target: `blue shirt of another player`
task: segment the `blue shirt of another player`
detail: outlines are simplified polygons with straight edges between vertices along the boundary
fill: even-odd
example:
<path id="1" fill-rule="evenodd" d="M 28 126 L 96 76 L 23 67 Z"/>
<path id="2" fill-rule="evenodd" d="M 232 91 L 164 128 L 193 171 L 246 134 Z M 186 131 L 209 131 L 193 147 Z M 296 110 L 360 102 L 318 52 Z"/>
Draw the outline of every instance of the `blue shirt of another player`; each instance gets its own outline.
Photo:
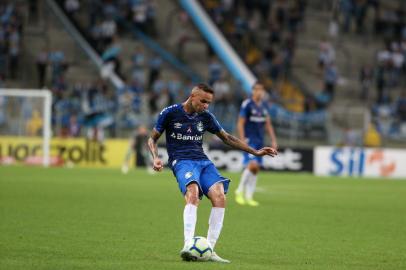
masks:
<path id="1" fill-rule="evenodd" d="M 214 134 L 222 130 L 222 128 L 214 116 L 214 115 L 207 111 L 200 113 L 187 114 L 182 105 L 183 104 L 177 104 L 164 108 L 159 115 L 155 128 L 161 134 L 166 130 L 166 144 L 169 157 L 169 165 L 173 167 L 175 161 L 182 160 L 208 160 L 208 159 L 203 150 L 202 144 L 204 131 L 208 131 Z"/>
<path id="2" fill-rule="evenodd" d="M 251 144 L 262 145 L 264 138 L 264 129 L 267 117 L 269 117 L 268 108 L 265 103 L 262 102 L 259 106 L 251 99 L 247 99 L 243 101 L 241 106 L 239 116 L 246 119 L 244 127 L 245 137 L 248 138 L 248 143 Z"/>

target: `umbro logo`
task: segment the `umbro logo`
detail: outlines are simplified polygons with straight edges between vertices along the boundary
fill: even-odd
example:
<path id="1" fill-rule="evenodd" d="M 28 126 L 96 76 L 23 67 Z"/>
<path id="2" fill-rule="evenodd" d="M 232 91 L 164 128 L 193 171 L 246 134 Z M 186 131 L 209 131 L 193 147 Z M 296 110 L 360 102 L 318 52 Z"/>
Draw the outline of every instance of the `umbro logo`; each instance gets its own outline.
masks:
<path id="1" fill-rule="evenodd" d="M 182 126 L 182 124 L 180 123 L 174 123 L 174 128 L 176 129 L 180 129 Z"/>

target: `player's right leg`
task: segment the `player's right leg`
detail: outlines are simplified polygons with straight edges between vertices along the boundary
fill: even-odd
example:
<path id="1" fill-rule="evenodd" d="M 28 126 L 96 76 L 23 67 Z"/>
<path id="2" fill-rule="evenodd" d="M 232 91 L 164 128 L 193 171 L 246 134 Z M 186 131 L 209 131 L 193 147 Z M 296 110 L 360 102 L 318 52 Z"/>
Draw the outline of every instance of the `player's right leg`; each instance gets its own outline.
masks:
<path id="1" fill-rule="evenodd" d="M 196 223 L 197 221 L 197 208 L 200 201 L 199 196 L 199 188 L 197 183 L 193 182 L 186 186 L 187 192 L 186 190 L 185 199 L 186 204 L 184 210 L 183 218 L 184 224 L 184 238 L 185 244 L 183 248 L 180 253 L 183 260 L 187 261 L 196 260 L 196 259 L 187 248 L 186 244 L 190 239 L 194 237 Z"/>
<path id="2" fill-rule="evenodd" d="M 202 193 L 199 182 L 200 176 L 200 172 L 199 167 L 191 161 L 186 160 L 184 161 L 179 161 L 173 168 L 174 176 L 175 174 L 179 187 L 179 188 L 184 196 L 186 205 L 185 206 L 183 215 L 184 227 L 184 246 L 180 253 L 183 260 L 189 261 L 197 259 L 189 252 L 186 247 L 187 242 L 194 237 L 196 223 L 197 221 L 197 209 Z"/>

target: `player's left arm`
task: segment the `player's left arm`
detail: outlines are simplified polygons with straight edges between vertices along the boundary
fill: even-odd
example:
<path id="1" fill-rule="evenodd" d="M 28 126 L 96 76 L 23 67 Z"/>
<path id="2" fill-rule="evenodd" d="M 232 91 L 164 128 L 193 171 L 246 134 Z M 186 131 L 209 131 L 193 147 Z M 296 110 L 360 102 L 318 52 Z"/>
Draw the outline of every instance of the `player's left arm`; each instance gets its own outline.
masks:
<path id="1" fill-rule="evenodd" d="M 268 133 L 271 139 L 272 144 L 272 148 L 277 149 L 278 147 L 276 136 L 272 125 L 270 116 L 268 115 L 266 118 L 265 126 Z"/>
<path id="2" fill-rule="evenodd" d="M 215 134 L 226 144 L 236 149 L 242 150 L 247 152 L 256 156 L 261 156 L 268 155 L 273 156 L 277 155 L 277 150 L 271 147 L 264 147 L 258 150 L 252 148 L 244 142 L 236 137 L 228 133 L 223 129 L 220 130 L 220 131 Z"/>

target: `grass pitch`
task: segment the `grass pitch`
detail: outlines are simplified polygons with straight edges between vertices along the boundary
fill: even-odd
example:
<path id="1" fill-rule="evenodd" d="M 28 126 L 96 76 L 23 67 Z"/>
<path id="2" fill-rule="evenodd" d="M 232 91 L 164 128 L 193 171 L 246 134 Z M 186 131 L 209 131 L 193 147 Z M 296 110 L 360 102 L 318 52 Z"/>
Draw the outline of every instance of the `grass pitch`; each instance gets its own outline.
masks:
<path id="1" fill-rule="evenodd" d="M 261 205 L 256 208 L 240 206 L 234 203 L 233 192 L 238 183 L 239 174 L 224 174 L 234 180 L 231 186 L 223 231 L 216 247 L 218 254 L 232 261 L 230 265 L 211 263 L 187 263 L 180 260 L 179 253 L 183 243 L 183 225 L 182 218 L 184 202 L 173 177 L 169 170 L 152 176 L 142 170 L 132 171 L 127 175 L 123 175 L 117 170 L 97 169 L 49 169 L 22 167 L 0 167 L 0 270 L 50 269 L 54 270 L 71 269 L 248 269 L 406 269 L 406 181 L 396 181 L 326 178 L 320 178 L 304 174 L 261 173 L 256 196 Z M 205 198 L 199 207 L 196 234 L 206 236 L 210 202 Z"/>

